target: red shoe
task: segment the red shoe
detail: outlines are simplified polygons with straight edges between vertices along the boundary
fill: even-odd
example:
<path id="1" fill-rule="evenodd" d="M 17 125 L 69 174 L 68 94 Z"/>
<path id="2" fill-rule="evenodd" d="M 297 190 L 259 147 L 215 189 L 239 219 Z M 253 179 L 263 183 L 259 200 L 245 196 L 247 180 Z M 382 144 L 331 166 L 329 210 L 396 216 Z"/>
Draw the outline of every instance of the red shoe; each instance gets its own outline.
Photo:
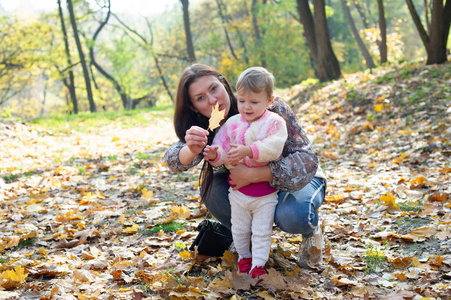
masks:
<path id="1" fill-rule="evenodd" d="M 251 272 L 252 278 L 258 278 L 262 275 L 266 274 L 266 272 L 264 268 L 265 267 L 257 266 L 253 268 Z"/>
<path id="2" fill-rule="evenodd" d="M 252 266 L 252 258 L 241 258 L 238 262 L 238 268 L 240 273 L 246 273 L 248 274 Z"/>

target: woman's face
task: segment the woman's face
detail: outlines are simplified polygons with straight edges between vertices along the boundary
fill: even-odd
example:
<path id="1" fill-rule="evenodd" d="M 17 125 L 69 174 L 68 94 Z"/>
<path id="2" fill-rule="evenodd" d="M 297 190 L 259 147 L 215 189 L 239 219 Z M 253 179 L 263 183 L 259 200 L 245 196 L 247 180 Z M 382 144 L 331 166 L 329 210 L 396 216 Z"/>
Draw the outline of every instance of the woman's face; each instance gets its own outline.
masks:
<path id="1" fill-rule="evenodd" d="M 198 112 L 208 118 L 212 117 L 211 116 L 212 109 L 218 102 L 219 106 L 219 111 L 225 110 L 225 116 L 227 116 L 231 105 L 229 96 L 223 84 L 214 76 L 204 76 L 197 79 L 189 86 L 188 91 L 191 103 L 195 112 Z"/>

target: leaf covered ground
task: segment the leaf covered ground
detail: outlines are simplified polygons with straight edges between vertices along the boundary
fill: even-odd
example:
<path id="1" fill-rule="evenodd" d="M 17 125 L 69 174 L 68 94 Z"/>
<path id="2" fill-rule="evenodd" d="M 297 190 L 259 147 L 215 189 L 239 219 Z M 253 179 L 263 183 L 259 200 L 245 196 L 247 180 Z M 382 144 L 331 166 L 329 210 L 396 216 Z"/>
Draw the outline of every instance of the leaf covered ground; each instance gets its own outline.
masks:
<path id="1" fill-rule="evenodd" d="M 198 203 L 198 168 L 182 174 L 171 174 L 162 161 L 165 149 L 175 141 L 171 119 L 163 112 L 145 113 L 145 125 L 130 126 L 124 119 L 94 123 L 81 119 L 62 128 L 53 128 L 38 122 L 24 124 L 0 120 L 0 261 L 0 299 L 360 299 L 451 299 L 451 148 L 450 144 L 451 132 L 451 64 L 428 66 L 411 63 L 347 76 L 343 79 L 326 85 L 297 86 L 282 92 L 298 115 L 314 146 L 329 180 L 328 193 L 320 211 L 326 243 L 323 266 L 310 270 L 296 268 L 296 254 L 302 237 L 274 230 L 272 252 L 263 281 L 258 284 L 248 276 L 236 273 L 236 255 L 227 251 L 222 259 L 195 256 L 186 250 L 196 237 L 195 227 L 204 217 L 205 211 Z"/>

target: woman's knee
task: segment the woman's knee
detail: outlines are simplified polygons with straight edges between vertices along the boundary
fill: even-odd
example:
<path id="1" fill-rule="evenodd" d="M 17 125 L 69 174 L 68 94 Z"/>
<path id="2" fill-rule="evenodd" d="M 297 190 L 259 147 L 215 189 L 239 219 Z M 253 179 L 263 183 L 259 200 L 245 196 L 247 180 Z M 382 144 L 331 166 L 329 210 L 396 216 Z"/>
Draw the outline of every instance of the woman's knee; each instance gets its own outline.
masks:
<path id="1" fill-rule="evenodd" d="M 315 178 L 313 182 L 301 190 L 293 193 L 279 193 L 279 202 L 276 209 L 275 220 L 276 224 L 281 230 L 292 233 L 301 234 L 305 236 L 311 236 L 318 225 L 319 218 L 318 213 L 318 207 L 322 204 L 325 191 L 324 180 Z"/>
<path id="2" fill-rule="evenodd" d="M 310 207 L 310 203 L 306 202 L 298 201 L 292 194 L 288 194 L 282 203 L 281 201 L 276 208 L 275 217 L 275 222 L 278 227 L 282 230 L 286 232 L 298 234 L 307 235 L 313 233 L 312 222 L 316 222 L 315 227 L 317 224 L 318 218 L 316 210 L 313 212 L 313 216 Z"/>

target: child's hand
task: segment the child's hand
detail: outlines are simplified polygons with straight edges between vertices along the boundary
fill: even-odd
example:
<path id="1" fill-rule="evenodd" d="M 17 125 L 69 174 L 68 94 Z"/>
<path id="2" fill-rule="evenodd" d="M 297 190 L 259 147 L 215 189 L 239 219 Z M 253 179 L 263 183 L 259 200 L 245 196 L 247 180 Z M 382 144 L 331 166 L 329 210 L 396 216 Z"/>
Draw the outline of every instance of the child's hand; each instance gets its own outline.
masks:
<path id="1" fill-rule="evenodd" d="M 233 165 L 237 165 L 243 158 L 247 156 L 252 157 L 252 152 L 250 147 L 237 144 L 231 144 L 230 146 L 232 147 L 230 151 L 227 154 L 227 158 L 229 162 Z"/>
<path id="2" fill-rule="evenodd" d="M 213 146 L 207 145 L 204 149 L 203 153 L 204 157 L 205 160 L 209 161 L 213 161 L 217 158 L 217 154 L 218 146 Z"/>

